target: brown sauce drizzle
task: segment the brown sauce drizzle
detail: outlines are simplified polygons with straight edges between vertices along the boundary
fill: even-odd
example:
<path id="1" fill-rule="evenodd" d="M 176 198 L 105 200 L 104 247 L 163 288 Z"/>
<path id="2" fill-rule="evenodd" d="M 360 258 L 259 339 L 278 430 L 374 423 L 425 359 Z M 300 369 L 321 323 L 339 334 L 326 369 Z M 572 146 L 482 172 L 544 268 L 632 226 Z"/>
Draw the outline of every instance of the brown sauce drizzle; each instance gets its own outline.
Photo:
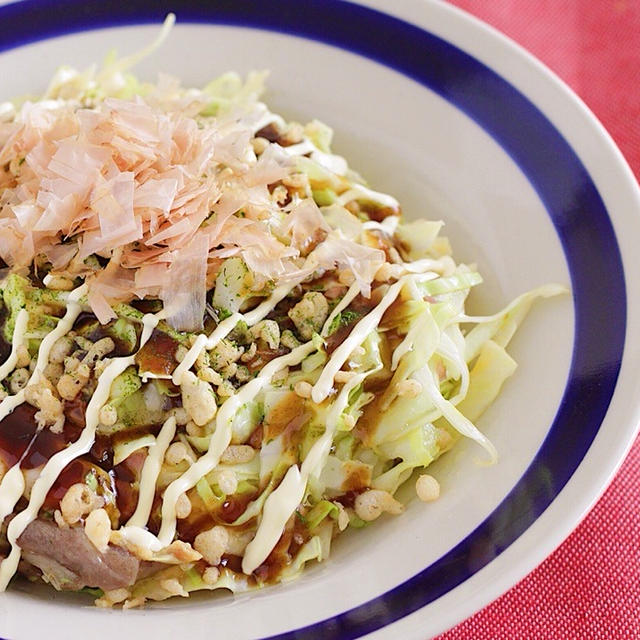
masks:
<path id="1" fill-rule="evenodd" d="M 342 312 L 351 312 L 355 314 L 349 322 L 342 325 L 326 339 L 326 351 L 329 356 L 344 342 L 358 322 L 376 306 L 374 302 L 370 299 L 364 298 L 360 293 L 354 299 L 348 307 Z"/>
<path id="2" fill-rule="evenodd" d="M 158 374 L 171 375 L 178 364 L 175 358 L 176 351 L 179 345 L 179 342 L 164 332 L 154 329 L 151 336 L 144 346 L 139 350 L 135 357 L 135 361 L 142 371 L 146 371 Z"/>
<path id="3" fill-rule="evenodd" d="M 372 472 L 370 468 L 359 464 L 351 464 L 347 463 L 345 466 L 346 472 L 346 477 L 342 484 L 341 489 L 345 492 L 365 489 L 370 485 L 372 477 Z"/>
<path id="4" fill-rule="evenodd" d="M 279 126 L 275 123 L 269 123 L 264 127 L 257 132 L 256 131 L 255 137 L 261 137 L 266 139 L 272 143 L 277 142 L 282 146 L 286 146 L 289 144 L 286 140 L 281 138 L 283 132 L 281 130 Z"/>
<path id="5" fill-rule="evenodd" d="M 188 518 L 177 521 L 177 526 L 178 538 L 183 541 L 192 544 L 198 534 L 209 529 L 218 524 L 212 515 L 206 511 L 197 510 L 192 508 L 192 512 Z"/>
<path id="6" fill-rule="evenodd" d="M 274 359 L 280 357 L 289 353 L 289 349 L 283 347 L 279 347 L 276 349 L 257 349 L 255 356 L 250 361 L 245 364 L 251 374 L 257 373 L 267 364 Z"/>
<path id="7" fill-rule="evenodd" d="M 22 456 L 33 439 L 37 429 L 36 421 L 34 417 L 36 409 L 26 404 L 22 404 L 4 418 L 0 423 L 0 456 L 5 464 L 10 467 L 14 465 Z"/>
<path id="8" fill-rule="evenodd" d="M 259 583 L 271 583 L 276 582 L 285 568 L 289 566 L 301 548 L 314 535 L 309 530 L 305 521 L 295 513 L 287 524 L 283 533 L 276 545 L 264 562 L 253 573 Z"/>
<path id="9" fill-rule="evenodd" d="M 130 305 L 139 311 L 145 314 L 152 313 L 156 313 L 160 311 L 163 306 L 161 301 L 156 299 L 145 299 L 147 298 L 139 300 L 133 300 L 129 302 Z"/>
<path id="10" fill-rule="evenodd" d="M 293 331 L 295 334 L 295 326 L 288 315 L 288 311 L 301 299 L 302 290 L 299 286 L 290 294 L 277 304 L 274 308 L 266 317 L 268 319 L 275 320 L 278 324 L 282 332 L 287 329 Z"/>
<path id="11" fill-rule="evenodd" d="M 261 448 L 263 442 L 264 434 L 264 426 L 262 421 L 254 430 L 251 434 L 247 442 L 251 446 L 255 449 Z"/>
<path id="12" fill-rule="evenodd" d="M 60 502 L 69 488 L 74 484 L 84 482 L 86 477 L 93 469 L 93 465 L 82 458 L 78 458 L 69 463 L 62 471 L 49 491 L 43 504 L 42 508 L 46 510 L 52 510 L 58 508 Z"/>
<path id="13" fill-rule="evenodd" d="M 36 409 L 27 403 L 23 403 L 0 421 L 0 457 L 6 465 L 13 466 L 24 456 L 21 468 L 30 469 L 39 467 L 46 463 L 54 454 L 65 448 L 68 443 L 76 439 L 82 429 L 67 414 L 62 433 L 57 434 L 52 432 L 47 428 L 38 430 L 35 417 Z"/>
<path id="14" fill-rule="evenodd" d="M 253 573 L 260 583 L 266 583 L 275 581 L 283 570 L 291 563 L 292 557 L 288 550 L 293 538 L 294 528 L 289 522 L 282 535 L 269 555 L 261 565 L 255 569 Z"/>
<path id="15" fill-rule="evenodd" d="M 380 393 L 376 395 L 375 399 L 363 408 L 363 412 L 354 429 L 354 435 L 366 446 L 371 446 L 371 439 L 378 425 L 382 411 L 381 405 L 383 398 L 381 387 Z"/>
<path id="16" fill-rule="evenodd" d="M 357 490 L 352 490 L 348 491 L 341 495 L 334 498 L 333 497 L 333 501 L 338 502 L 344 506 L 342 507 L 354 509 L 355 505 L 355 501 L 358 495 L 360 495 L 365 489 L 359 489 Z"/>
<path id="17" fill-rule="evenodd" d="M 399 207 L 382 206 L 376 203 L 367 201 L 358 201 L 361 212 L 365 213 L 369 219 L 380 223 L 381 222 L 388 217 L 393 216 L 401 216 L 401 211 Z"/>
<path id="18" fill-rule="evenodd" d="M 110 471 L 113 466 L 113 450 L 111 438 L 108 436 L 97 434 L 96 435 L 94 443 L 89 453 L 90 457 L 95 461 L 95 463 L 106 471 Z"/>
<path id="19" fill-rule="evenodd" d="M 224 554 L 221 559 L 220 566 L 226 568 L 239 574 L 242 574 L 242 557 L 240 556 L 228 554 Z"/>
<path id="20" fill-rule="evenodd" d="M 137 506 L 139 490 L 139 481 L 141 470 L 147 455 L 146 450 L 137 450 L 119 464 L 114 466 L 110 472 L 116 491 L 116 503 L 121 515 L 121 522 L 124 523 L 133 515 Z"/>
<path id="21" fill-rule="evenodd" d="M 310 531 L 306 522 L 295 514 L 294 513 L 295 521 L 294 519 L 293 533 L 288 552 L 291 557 L 295 557 L 303 545 L 313 536 L 313 532 Z"/>
<path id="22" fill-rule="evenodd" d="M 326 339 L 326 351 L 329 356 L 346 340 L 357 321 L 355 320 L 348 324 L 342 325 Z"/>
<path id="23" fill-rule="evenodd" d="M 309 421 L 312 415 L 309 411 L 298 415 L 294 419 L 289 422 L 282 433 L 283 437 L 283 449 L 296 451 L 304 439 L 306 431 L 303 427 L 305 427 Z"/>
<path id="24" fill-rule="evenodd" d="M 264 435 L 264 439 L 268 442 L 275 438 L 284 432 L 303 425 L 300 422 L 300 418 L 305 415 L 305 401 L 299 396 L 292 391 L 284 395 L 280 400 L 269 412 L 265 417 L 263 425 Z"/>
<path id="25" fill-rule="evenodd" d="M 21 469 L 34 469 L 42 466 L 54 455 L 65 448 L 68 442 L 64 432 L 61 434 L 54 434 L 47 428 L 39 431 L 28 449 L 24 458 L 21 464 Z"/>
<path id="26" fill-rule="evenodd" d="M 101 325 L 93 314 L 88 312 L 82 312 L 76 320 L 73 326 L 73 330 L 93 342 L 108 336 L 114 341 L 115 349 L 108 355 L 111 357 L 119 357 L 131 355 L 137 349 L 141 333 L 141 327 L 136 323 L 132 323 L 136 331 L 136 344 L 132 347 L 130 343 L 126 342 L 119 338 L 113 327 L 116 321 L 112 320 L 106 324 Z"/>
<path id="27" fill-rule="evenodd" d="M 148 530 L 153 534 L 157 536 L 159 532 L 161 525 L 161 520 L 162 500 L 161 496 L 157 492 L 157 488 L 154 496 L 152 506 L 149 518 L 147 525 Z"/>
<path id="28" fill-rule="evenodd" d="M 228 496 L 217 513 L 218 518 L 227 524 L 233 523 L 238 517 L 244 513 L 249 503 L 258 496 L 258 490 L 254 491 L 249 491 L 239 494 L 235 494 L 232 496 Z"/>

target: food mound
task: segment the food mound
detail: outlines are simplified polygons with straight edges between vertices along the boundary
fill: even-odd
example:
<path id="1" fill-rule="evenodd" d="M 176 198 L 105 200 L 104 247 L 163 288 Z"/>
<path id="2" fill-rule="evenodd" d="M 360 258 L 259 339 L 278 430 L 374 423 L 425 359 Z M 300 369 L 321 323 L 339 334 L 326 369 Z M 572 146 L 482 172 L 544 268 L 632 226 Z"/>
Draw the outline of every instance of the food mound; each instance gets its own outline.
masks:
<path id="1" fill-rule="evenodd" d="M 100 70 L 59 70 L 43 97 L 0 105 L 0 255 L 2 259 L 0 371 L 0 589 L 17 573 L 60 590 L 90 591 L 100 606 L 135 606 L 204 589 L 244 590 L 296 577 L 307 562 L 327 559 L 333 539 L 344 530 L 363 528 L 384 513 L 400 514 L 405 506 L 394 496 L 400 485 L 452 447 L 460 435 L 476 440 L 494 461 L 495 449 L 472 423 L 494 399 L 516 365 L 504 349 L 534 298 L 561 291 L 550 285 L 523 295 L 493 317 L 470 317 L 465 312 L 465 299 L 482 278 L 472 267 L 455 263 L 439 222 L 422 219 L 404 223 L 397 200 L 371 189 L 331 148 L 332 130 L 320 122 L 286 122 L 260 102 L 265 74 L 225 74 L 202 89 L 183 88 L 176 79 L 161 75 L 156 84 L 141 84 L 125 70 L 135 60 L 110 58 Z M 431 475 L 413 476 L 418 497 L 427 502 L 438 497 L 439 485 Z"/>

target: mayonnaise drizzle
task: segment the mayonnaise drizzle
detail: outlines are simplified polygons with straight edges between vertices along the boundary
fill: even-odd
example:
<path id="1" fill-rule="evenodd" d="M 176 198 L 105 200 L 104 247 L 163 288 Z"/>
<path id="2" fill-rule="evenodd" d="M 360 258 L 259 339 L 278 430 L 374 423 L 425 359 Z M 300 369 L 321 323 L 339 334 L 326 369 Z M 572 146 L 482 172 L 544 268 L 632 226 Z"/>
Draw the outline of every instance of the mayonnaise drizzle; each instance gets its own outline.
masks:
<path id="1" fill-rule="evenodd" d="M 311 397 L 316 404 L 320 404 L 328 395 L 333 385 L 335 375 L 342 367 L 354 349 L 362 343 L 370 332 L 377 327 L 384 313 L 394 301 L 407 280 L 410 276 L 405 276 L 391 286 L 378 305 L 357 323 L 345 341 L 334 351 L 313 388 Z"/>
<path id="2" fill-rule="evenodd" d="M 15 325 L 12 340 L 12 346 L 11 351 L 7 359 L 0 367 L 0 381 L 4 380 L 15 368 L 18 357 L 18 350 L 25 342 L 24 335 L 26 331 L 29 318 L 28 312 L 24 308 L 19 311 L 15 321 Z"/>
<path id="3" fill-rule="evenodd" d="M 156 537 L 151 532 L 141 527 L 129 525 L 120 528 L 117 532 L 112 533 L 112 540 L 115 538 L 125 541 L 129 546 L 136 547 L 156 553 L 162 550 L 163 546 Z"/>
<path id="4" fill-rule="evenodd" d="M 263 103 L 259 103 L 264 107 L 266 111 L 264 115 L 255 123 L 252 126 L 253 131 L 254 135 L 259 131 L 270 124 L 277 124 L 282 128 L 286 128 L 286 123 L 282 117 L 269 111 Z"/>
<path id="5" fill-rule="evenodd" d="M 398 346 L 394 350 L 392 354 L 391 365 L 391 371 L 395 371 L 399 365 L 402 358 L 407 354 L 413 350 L 415 343 L 419 340 L 424 340 L 426 336 L 424 334 L 425 329 L 421 323 L 414 323 Z M 412 296 L 416 299 L 421 300 L 422 294 L 414 283 L 412 287 L 409 287 Z"/>
<path id="6" fill-rule="evenodd" d="M 336 203 L 343 206 L 353 200 L 361 199 L 374 202 L 384 206 L 396 209 L 399 208 L 399 204 L 397 200 L 390 195 L 372 190 L 360 184 L 354 184 L 352 188 L 342 194 L 337 198 Z"/>
<path id="7" fill-rule="evenodd" d="M 29 503 L 26 508 L 11 521 L 7 530 L 7 538 L 12 547 L 10 554 L 0 565 L 0 591 L 5 590 L 9 581 L 17 569 L 21 552 L 17 540 L 26 528 L 36 518 L 49 491 L 64 468 L 77 457 L 89 451 L 94 442 L 96 428 L 99 422 L 99 411 L 108 399 L 112 383 L 127 367 L 135 363 L 135 353 L 129 356 L 112 359 L 102 373 L 85 413 L 85 427 L 77 440 L 64 449 L 55 454 L 48 460 L 32 488 Z M 59 322 L 55 329 L 43 339 L 39 351 L 37 364 L 31 379 L 42 371 L 47 364 L 49 352 L 55 341 L 70 330 L 80 312 L 80 306 L 76 300 L 86 291 L 86 284 L 77 289 L 70 295 L 66 314 Z M 147 342 L 160 319 L 160 314 L 152 315 L 146 314 L 142 320 L 144 326 L 140 341 L 140 349 Z"/>
<path id="8" fill-rule="evenodd" d="M 56 341 L 70 331 L 74 323 L 81 311 L 81 306 L 78 301 L 87 291 L 86 285 L 82 285 L 69 294 L 67 309 L 65 315 L 59 320 L 57 325 L 42 341 L 39 348 L 37 356 L 36 365 L 25 387 L 38 382 L 48 362 L 50 351 Z M 25 393 L 24 388 L 13 396 L 7 396 L 0 404 L 0 420 L 2 420 L 18 406 L 24 402 Z M 17 339 L 24 340 L 24 333 Z"/>
<path id="9" fill-rule="evenodd" d="M 370 220 L 362 224 L 362 228 L 365 230 L 379 230 L 391 236 L 394 234 L 400 222 L 400 216 L 388 216 L 381 222 Z"/>
<path id="10" fill-rule="evenodd" d="M 345 175 L 348 171 L 348 164 L 342 156 L 336 154 L 326 153 L 317 148 L 311 139 L 305 137 L 302 142 L 282 148 L 289 156 L 301 156 L 310 154 L 311 159 L 327 170 L 341 176 Z"/>
<path id="11" fill-rule="evenodd" d="M 277 489 L 267 497 L 263 509 L 262 520 L 254 538 L 246 547 L 242 562 L 242 571 L 246 574 L 252 573 L 266 558 L 274 547 L 281 535 L 283 528 L 290 516 L 303 499 L 307 478 L 302 476 L 300 469 L 297 465 L 291 465 Z"/>
<path id="12" fill-rule="evenodd" d="M 426 258 L 410 262 L 404 262 L 400 265 L 405 272 L 414 273 L 423 273 L 432 270 L 444 275 L 450 275 L 455 269 L 455 263 L 450 256 L 442 256 L 441 258 L 435 259 Z"/>
<path id="13" fill-rule="evenodd" d="M 168 374 L 158 374 L 153 372 L 147 371 L 141 371 L 140 376 L 143 383 L 147 382 L 151 379 L 168 380 L 172 380 L 172 375 Z"/>
<path id="14" fill-rule="evenodd" d="M 357 323 L 347 338 L 333 353 L 312 389 L 312 400 L 319 405 L 330 393 L 336 373 L 340 370 L 354 349 L 362 343 L 366 338 L 379 324 L 385 312 L 397 297 L 405 284 L 410 284 L 416 281 L 430 280 L 437 277 L 436 273 L 427 272 L 420 274 L 407 274 L 391 285 L 377 306 Z"/>
<path id="15" fill-rule="evenodd" d="M 121 463 L 136 451 L 153 445 L 156 441 L 156 439 L 151 433 L 147 434 L 124 443 L 115 445 L 114 447 L 113 464 L 115 466 Z"/>
<path id="16" fill-rule="evenodd" d="M 322 328 L 321 333 L 322 336 L 326 336 L 334 320 L 357 296 L 360 292 L 360 284 L 356 281 L 351 285 L 346 293 L 333 310 L 325 322 Z"/>
<path id="17" fill-rule="evenodd" d="M 320 150 L 316 150 L 311 153 L 311 159 L 316 162 L 324 168 L 338 175 L 342 176 L 346 175 L 349 169 L 348 164 L 344 157 L 336 154 L 326 153 Z"/>
<path id="18" fill-rule="evenodd" d="M 56 341 L 70 330 L 81 310 L 79 299 L 85 294 L 87 289 L 86 285 L 82 285 L 69 294 L 66 313 L 59 321 L 56 327 L 41 342 L 38 353 L 35 368 L 26 386 L 38 382 L 47 363 L 51 349 Z M 0 522 L 12 511 L 25 490 L 25 480 L 18 461 L 4 476 L 0 485 Z M 3 419 L 25 400 L 25 390 L 21 389 L 16 395 L 6 397 L 0 404 L 0 421 Z M 18 315 L 12 338 L 12 354 L 24 340 L 24 336 L 27 326 L 23 312 L 27 313 L 23 308 Z M 3 562 L 0 566 L 0 591 L 4 589 L 1 580 Z"/>
<path id="19" fill-rule="evenodd" d="M 139 495 L 136 510 L 125 526 L 146 527 L 152 508 L 157 480 L 165 454 L 174 437 L 176 429 L 176 419 L 172 415 L 164 423 L 154 443 L 150 445 L 148 454 L 142 469 L 139 487 Z"/>
<path id="20" fill-rule="evenodd" d="M 18 462 L 5 473 L 0 484 L 0 522 L 3 522 L 7 515 L 11 513 L 20 497 L 23 495 L 25 488 L 25 481 L 24 476 L 20 468 L 20 463 Z"/>
<path id="21" fill-rule="evenodd" d="M 349 394 L 369 375 L 379 369 L 379 367 L 366 372 L 357 374 L 344 385 L 327 414 L 325 432 L 312 446 L 301 466 L 291 465 L 282 481 L 275 491 L 268 496 L 264 505 L 262 519 L 253 539 L 246 548 L 242 563 L 242 569 L 245 574 L 249 574 L 262 564 L 277 543 L 287 522 L 304 497 L 307 483 L 310 476 L 319 477 L 331 447 L 341 414 L 348 405 Z"/>
<path id="22" fill-rule="evenodd" d="M 416 336 L 410 331 L 405 336 L 401 343 L 395 348 L 392 354 L 391 371 L 395 371 L 397 368 L 400 361 L 405 355 L 413 350 L 413 346 L 415 342 Z"/>
<path id="23" fill-rule="evenodd" d="M 288 155 L 293 156 L 300 156 L 308 154 L 317 151 L 317 147 L 314 145 L 310 139 L 306 138 L 301 142 L 291 145 L 282 148 Z"/>
<path id="24" fill-rule="evenodd" d="M 210 335 L 200 334 L 196 339 L 193 345 L 175 370 L 172 377 L 173 383 L 179 386 L 183 376 L 195 363 L 203 348 L 211 350 L 233 330 L 239 321 L 243 321 L 249 326 L 256 324 L 271 312 L 281 300 L 285 298 L 299 282 L 286 285 L 282 285 L 273 290 L 269 297 L 252 310 L 244 314 L 237 312 L 222 321 Z"/>
<path id="25" fill-rule="evenodd" d="M 273 376 L 284 367 L 297 365 L 307 356 L 315 350 L 313 343 L 308 342 L 294 349 L 289 353 L 273 360 L 266 365 L 255 378 L 246 384 L 224 402 L 217 413 L 215 429 L 212 435 L 207 453 L 197 460 L 185 473 L 170 484 L 165 491 L 162 508 L 162 523 L 158 538 L 163 547 L 169 545 L 173 540 L 176 528 L 176 504 L 180 495 L 195 486 L 200 479 L 216 467 L 222 454 L 231 442 L 233 420 L 237 411 L 245 404 L 252 401 L 257 395 L 270 381 Z"/>

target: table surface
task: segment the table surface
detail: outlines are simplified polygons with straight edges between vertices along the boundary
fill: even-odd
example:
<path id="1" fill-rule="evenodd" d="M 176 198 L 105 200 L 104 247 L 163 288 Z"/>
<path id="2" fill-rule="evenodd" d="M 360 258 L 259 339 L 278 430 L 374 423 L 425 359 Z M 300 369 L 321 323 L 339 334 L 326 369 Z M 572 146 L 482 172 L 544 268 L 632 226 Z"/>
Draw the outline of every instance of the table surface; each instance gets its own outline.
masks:
<path id="1" fill-rule="evenodd" d="M 437 640 L 515 640 L 627 639 L 640 638 L 640 518 L 640 437 L 634 445 L 616 477 L 599 502 L 572 535 L 530 575 L 492 604 L 441 636 Z M 454 4 L 482 19 L 510 37 L 545 63 L 578 94 L 602 122 L 624 154 L 636 176 L 640 178 L 640 0 L 449 0 Z"/>

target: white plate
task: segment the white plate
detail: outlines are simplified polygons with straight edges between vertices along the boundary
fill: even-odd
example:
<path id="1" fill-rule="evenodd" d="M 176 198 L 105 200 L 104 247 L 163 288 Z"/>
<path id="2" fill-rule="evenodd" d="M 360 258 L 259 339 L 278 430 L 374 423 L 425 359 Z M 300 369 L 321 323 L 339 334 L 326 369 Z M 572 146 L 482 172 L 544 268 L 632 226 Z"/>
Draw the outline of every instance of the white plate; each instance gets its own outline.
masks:
<path id="1" fill-rule="evenodd" d="M 159 637 L 303 637 L 344 638 L 375 632 L 378 637 L 426 638 L 465 618 L 522 578 L 566 537 L 604 489 L 634 437 L 638 417 L 640 340 L 624 328 L 638 326 L 640 265 L 634 239 L 640 236 L 640 197 L 633 176 L 606 132 L 578 99 L 556 77 L 510 41 L 454 8 L 436 1 L 394 2 L 393 16 L 381 13 L 383 0 L 357 5 L 334 0 L 281 0 L 271 3 L 191 1 L 178 4 L 178 25 L 163 48 L 139 66 L 139 74 L 150 79 L 159 69 L 181 77 L 186 84 L 202 84 L 222 70 L 272 69 L 268 100 L 274 109 L 301 120 L 317 117 L 335 127 L 337 148 L 379 189 L 398 195 L 408 216 L 443 217 L 458 259 L 477 262 L 487 281 L 473 299 L 477 311 L 494 309 L 522 291 L 552 280 L 572 285 L 574 296 L 538 304 L 513 344 L 512 352 L 521 367 L 494 407 L 479 422 L 502 454 L 498 466 L 485 468 L 473 463 L 480 452 L 465 443 L 432 467 L 443 488 L 441 500 L 428 506 L 412 501 L 404 516 L 386 520 L 339 541 L 329 562 L 308 571 L 300 581 L 238 597 L 201 597 L 140 611 L 106 612 L 79 605 L 73 598 L 17 585 L 0 597 L 0 635 L 10 638 L 134 638 L 151 633 Z M 66 0 L 51 7 L 45 0 L 34 0 L 0 8 L 0 73 L 3 97 L 41 91 L 59 63 L 84 67 L 115 46 L 123 53 L 135 50 L 152 38 L 170 3 L 135 0 L 112 6 L 102 0 Z"/>

